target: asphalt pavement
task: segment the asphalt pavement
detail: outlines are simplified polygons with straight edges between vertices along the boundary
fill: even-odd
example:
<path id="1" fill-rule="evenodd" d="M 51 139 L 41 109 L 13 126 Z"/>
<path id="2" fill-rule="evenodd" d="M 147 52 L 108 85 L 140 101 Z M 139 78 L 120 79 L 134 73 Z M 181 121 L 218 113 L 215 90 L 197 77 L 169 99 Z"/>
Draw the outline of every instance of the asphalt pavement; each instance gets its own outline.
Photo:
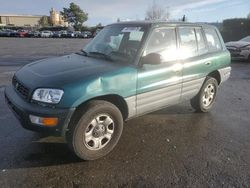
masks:
<path id="1" fill-rule="evenodd" d="M 5 85 L 10 84 L 11 78 L 15 71 L 25 64 L 33 60 L 72 53 L 83 47 L 88 41 L 80 39 L 14 39 L 0 38 L 0 187 L 23 187 L 27 188 L 40 187 L 200 187 L 250 187 L 250 67 L 250 63 L 236 62 L 232 64 L 232 77 L 220 87 L 215 105 L 210 113 L 195 113 L 188 102 L 146 115 L 126 122 L 122 136 L 118 144 L 112 152 L 105 157 L 95 161 L 81 161 L 69 150 L 62 138 L 50 137 L 23 129 L 5 103 L 3 93 Z"/>

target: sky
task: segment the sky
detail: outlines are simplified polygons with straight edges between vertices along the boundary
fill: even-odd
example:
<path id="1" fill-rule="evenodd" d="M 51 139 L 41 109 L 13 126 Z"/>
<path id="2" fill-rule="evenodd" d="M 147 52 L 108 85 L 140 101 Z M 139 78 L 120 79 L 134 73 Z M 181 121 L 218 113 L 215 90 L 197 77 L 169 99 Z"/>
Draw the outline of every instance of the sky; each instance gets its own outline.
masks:
<path id="1" fill-rule="evenodd" d="M 61 11 L 64 7 L 68 7 L 71 1 L 78 4 L 83 10 L 89 14 L 89 20 L 83 24 L 90 26 L 93 26 L 99 23 L 105 25 L 114 22 L 119 18 L 122 20 L 143 20 L 145 17 L 145 13 L 154 0 L 0 0 L 0 14 L 18 14 L 49 15 L 49 11 L 53 6 L 57 11 Z M 250 11 L 250 0 L 156 0 L 154 1 L 167 11 L 170 12 L 170 20 L 179 19 L 185 14 L 189 22 L 214 22 L 221 21 L 228 18 L 237 18 L 246 17 Z"/>

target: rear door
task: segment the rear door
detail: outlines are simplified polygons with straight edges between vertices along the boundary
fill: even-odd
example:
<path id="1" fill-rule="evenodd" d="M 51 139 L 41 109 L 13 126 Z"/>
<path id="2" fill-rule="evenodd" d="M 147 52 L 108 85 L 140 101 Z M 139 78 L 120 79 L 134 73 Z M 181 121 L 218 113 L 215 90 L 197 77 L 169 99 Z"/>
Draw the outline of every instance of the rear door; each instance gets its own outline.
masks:
<path id="1" fill-rule="evenodd" d="M 225 47 L 223 40 L 219 33 L 219 32 L 216 28 L 212 27 L 206 27 L 208 28 L 204 28 L 205 37 L 206 39 L 209 51 L 209 58 L 210 62 L 212 65 L 209 70 L 211 72 L 218 69 L 223 68 L 227 65 L 228 66 L 230 62 L 230 58 L 227 50 Z"/>
<path id="2" fill-rule="evenodd" d="M 178 28 L 179 40 L 179 44 L 180 58 L 182 59 L 183 67 L 183 80 L 181 100 L 183 101 L 188 100 L 195 96 L 199 91 L 206 77 L 207 73 L 212 65 L 210 57 L 208 54 L 208 50 L 204 34 L 201 27 L 196 27 L 184 26 Z"/>
<path id="3" fill-rule="evenodd" d="M 155 28 L 151 34 L 147 43 L 143 56 L 147 56 L 148 54 L 155 53 L 159 54 L 161 57 L 162 63 L 157 65 L 144 64 L 138 71 L 137 94 L 137 115 L 152 111 L 171 105 L 178 103 L 180 100 L 181 89 L 182 79 L 182 64 L 177 61 L 177 56 L 176 27 L 161 27 L 159 28 Z"/>

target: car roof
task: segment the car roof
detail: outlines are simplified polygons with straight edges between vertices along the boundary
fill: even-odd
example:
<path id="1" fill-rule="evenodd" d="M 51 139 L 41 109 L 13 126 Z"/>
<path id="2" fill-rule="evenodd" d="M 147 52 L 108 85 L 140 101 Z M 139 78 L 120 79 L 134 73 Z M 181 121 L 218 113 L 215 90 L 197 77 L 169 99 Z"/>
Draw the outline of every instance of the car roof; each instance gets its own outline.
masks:
<path id="1" fill-rule="evenodd" d="M 216 27 L 214 26 L 203 23 L 196 23 L 184 22 L 178 21 L 180 22 L 164 21 L 126 21 L 124 22 L 119 22 L 111 24 L 109 25 L 135 25 L 152 26 L 164 26 L 162 25 L 167 26 L 165 25 L 174 26 L 182 26 L 199 27 L 204 27 L 209 28 L 207 27 L 214 28 Z"/>

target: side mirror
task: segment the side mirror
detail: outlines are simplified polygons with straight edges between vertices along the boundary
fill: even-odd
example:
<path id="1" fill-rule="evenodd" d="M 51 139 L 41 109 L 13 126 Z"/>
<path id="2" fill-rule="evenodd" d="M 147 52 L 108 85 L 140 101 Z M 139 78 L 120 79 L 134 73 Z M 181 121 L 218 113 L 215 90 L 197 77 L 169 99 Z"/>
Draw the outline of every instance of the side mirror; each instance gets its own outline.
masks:
<path id="1" fill-rule="evenodd" d="M 146 64 L 156 65 L 161 64 L 162 60 L 161 59 L 161 55 L 156 53 L 151 53 L 141 58 L 141 65 Z"/>

